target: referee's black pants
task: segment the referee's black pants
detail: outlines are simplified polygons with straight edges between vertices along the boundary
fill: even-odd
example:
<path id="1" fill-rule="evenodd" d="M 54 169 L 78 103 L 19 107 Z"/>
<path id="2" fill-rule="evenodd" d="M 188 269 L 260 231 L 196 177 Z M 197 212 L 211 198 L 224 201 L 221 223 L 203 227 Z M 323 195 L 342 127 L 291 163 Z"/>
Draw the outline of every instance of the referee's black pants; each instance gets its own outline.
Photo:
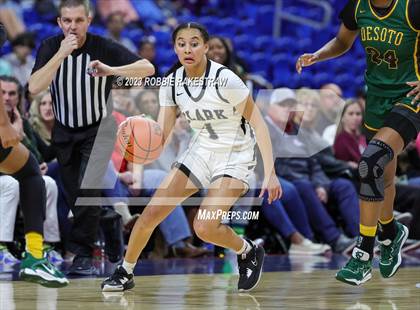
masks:
<path id="1" fill-rule="evenodd" d="M 53 132 L 52 138 L 53 144 L 56 148 L 62 181 L 67 195 L 68 202 L 73 214 L 73 223 L 69 243 L 69 250 L 79 256 L 91 257 L 96 239 L 99 225 L 101 209 L 100 203 L 93 197 L 101 198 L 101 184 L 107 168 L 114 147 L 116 131 L 116 125 L 114 117 L 110 116 L 101 121 L 101 125 L 96 125 L 83 128 L 73 129 L 65 127 L 56 122 Z M 93 199 L 92 205 L 81 204 L 76 204 L 78 198 L 83 200 L 85 198 Z"/>

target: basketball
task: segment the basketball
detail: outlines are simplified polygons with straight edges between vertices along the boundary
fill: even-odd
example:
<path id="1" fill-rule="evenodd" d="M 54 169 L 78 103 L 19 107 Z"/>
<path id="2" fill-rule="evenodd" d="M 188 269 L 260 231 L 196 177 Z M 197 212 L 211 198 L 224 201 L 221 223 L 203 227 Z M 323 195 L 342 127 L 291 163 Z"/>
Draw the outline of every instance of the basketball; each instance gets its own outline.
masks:
<path id="1" fill-rule="evenodd" d="M 121 153 L 128 162 L 139 164 L 147 164 L 152 162 L 159 157 L 163 149 L 162 142 L 162 131 L 158 123 L 153 120 L 138 116 L 127 118 L 124 122 L 120 124 L 117 134 L 117 142 Z"/>

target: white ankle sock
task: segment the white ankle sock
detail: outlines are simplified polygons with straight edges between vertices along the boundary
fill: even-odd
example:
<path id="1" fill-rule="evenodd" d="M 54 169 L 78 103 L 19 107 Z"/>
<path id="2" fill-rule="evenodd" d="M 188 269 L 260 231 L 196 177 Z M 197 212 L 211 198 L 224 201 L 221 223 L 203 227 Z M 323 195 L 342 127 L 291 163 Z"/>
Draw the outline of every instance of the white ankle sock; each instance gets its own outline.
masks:
<path id="1" fill-rule="evenodd" d="M 122 266 L 126 271 L 129 274 L 133 274 L 133 271 L 135 267 L 136 263 L 130 263 L 125 260 L 124 259 Z"/>
<path id="2" fill-rule="evenodd" d="M 236 253 L 237 255 L 246 254 L 252 249 L 252 245 L 248 243 L 244 238 L 243 241 L 244 242 L 242 248 L 238 251 Z"/>

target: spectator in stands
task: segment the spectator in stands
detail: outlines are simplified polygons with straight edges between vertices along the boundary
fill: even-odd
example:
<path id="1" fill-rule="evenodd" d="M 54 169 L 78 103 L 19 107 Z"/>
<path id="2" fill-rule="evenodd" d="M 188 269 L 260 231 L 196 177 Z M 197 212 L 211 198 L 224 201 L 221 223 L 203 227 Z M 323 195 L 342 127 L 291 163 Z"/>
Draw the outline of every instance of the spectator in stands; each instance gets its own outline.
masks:
<path id="1" fill-rule="evenodd" d="M 30 122 L 33 128 L 39 135 L 42 140 L 47 144 L 51 144 L 51 139 L 52 129 L 54 125 L 55 120 L 52 105 L 52 100 L 50 91 L 44 91 L 35 97 L 31 105 L 30 110 Z"/>
<path id="2" fill-rule="evenodd" d="M 3 93 L 7 92 L 7 100 L 3 98 L 7 112 L 8 112 L 10 117 L 13 117 L 13 112 L 12 114 L 14 108 L 18 109 L 22 113 L 20 114 L 25 114 L 25 109 L 22 102 L 22 97 L 23 89 L 21 85 L 17 79 L 11 76 L 1 75 L 0 77 L 0 81 L 4 82 L 2 87 Z"/>
<path id="3" fill-rule="evenodd" d="M 54 149 L 41 138 L 41 136 L 34 129 L 26 118 L 22 118 L 23 129 L 25 133 L 25 136 L 22 142 L 34 155 L 39 161 L 41 170 L 45 170 L 44 174 L 48 171 L 47 162 L 51 161 L 56 158 L 56 154 Z M 21 95 L 17 96 L 10 97 L 4 92 L 14 92 L 22 89 L 19 83 L 16 79 L 12 77 L 8 77 L 0 76 L 0 81 L 2 81 L 2 85 L 5 102 L 7 107 L 8 104 L 15 108 L 19 103 L 17 98 L 21 98 Z"/>
<path id="4" fill-rule="evenodd" d="M 337 124 L 339 120 L 340 115 L 339 114 L 343 105 L 342 100 L 342 91 L 340 87 L 335 84 L 331 83 L 322 86 L 320 94 L 321 95 L 320 102 L 320 111 L 316 125 L 314 129 L 322 136 L 326 128 L 331 125 Z"/>
<path id="5" fill-rule="evenodd" d="M 19 81 L 21 85 L 26 85 L 29 79 L 31 71 L 33 67 L 35 62 L 32 52 L 35 47 L 35 43 L 34 38 L 32 34 L 27 32 L 18 35 L 11 43 L 13 48 L 13 52 L 3 57 L 10 65 L 12 69 L 12 76 L 16 77 Z"/>
<path id="6" fill-rule="evenodd" d="M 359 102 L 355 100 L 351 99 L 346 102 L 342 114 L 341 122 L 338 128 L 334 144 L 334 148 L 335 156 L 340 159 L 348 162 L 348 163 L 353 169 L 357 169 L 359 161 L 363 152 L 367 145 L 365 136 L 361 132 L 361 127 L 363 119 L 363 111 Z"/>
<path id="7" fill-rule="evenodd" d="M 304 139 L 311 153 L 316 161 L 320 164 L 323 171 L 329 178 L 334 179 L 342 177 L 345 178 L 352 179 L 354 175 L 351 166 L 345 161 L 337 159 L 334 155 L 334 151 L 332 147 L 333 140 L 330 142 L 313 129 L 317 125 L 319 110 L 319 105 L 320 97 L 318 93 L 304 88 L 298 91 L 303 97 L 308 96 L 310 101 L 313 100 L 313 102 L 309 103 L 309 109 L 302 108 L 295 113 L 294 116 L 295 121 L 288 129 L 291 134 L 298 134 L 298 131 L 302 129 L 300 137 Z M 302 123 L 302 113 L 305 113 L 305 119 Z M 335 128 L 333 137 L 335 137 L 336 126 L 334 123 Z"/>
<path id="8" fill-rule="evenodd" d="M 335 252 L 345 252 L 354 245 L 354 240 L 350 239 L 341 233 L 323 205 L 317 193 L 317 188 L 322 185 L 327 186 L 331 182 L 323 173 L 319 165 L 314 159 L 308 156 L 308 149 L 305 148 L 311 148 L 310 140 L 300 141 L 300 135 L 291 135 L 287 134 L 291 129 L 291 124 L 288 122 L 296 105 L 296 97 L 293 91 L 286 88 L 274 90 L 270 100 L 270 105 L 267 110 L 268 114 L 265 118 L 269 129 L 275 156 L 277 157 L 275 165 L 277 175 L 289 180 L 296 187 L 305 206 L 312 227 L 317 234 L 323 241 L 330 245 Z M 358 204 L 354 205 L 354 201 L 349 201 L 348 205 L 342 204 L 343 210 L 345 207 L 346 214 L 350 218 L 345 230 L 349 236 L 354 237 L 357 233 Z M 326 201 L 326 196 L 324 195 L 322 200 Z M 357 204 L 357 195 L 355 198 Z"/>
<path id="9" fill-rule="evenodd" d="M 152 77 L 156 77 L 160 76 L 160 73 L 159 68 L 155 61 L 156 61 L 156 55 L 155 40 L 156 40 L 153 36 L 149 36 L 144 38 L 140 41 L 138 50 L 138 54 L 141 58 L 146 59 L 154 65 L 155 69 L 155 73 Z"/>
<path id="10" fill-rule="evenodd" d="M 126 25 L 125 21 L 124 20 L 124 14 L 120 11 L 115 11 L 110 14 L 107 18 L 106 23 L 107 30 L 107 34 L 106 36 L 112 39 L 121 44 L 134 53 L 136 52 L 136 48 L 132 41 L 130 39 L 122 37 L 122 33 Z"/>
<path id="11" fill-rule="evenodd" d="M 159 107 L 158 95 L 156 91 L 157 90 L 149 89 L 145 89 L 140 92 L 139 93 L 136 98 L 135 101 L 136 106 L 139 112 L 139 114 L 143 114 L 147 117 L 157 121 L 157 118 L 160 106 Z"/>
<path id="12" fill-rule="evenodd" d="M 0 75 L 12 76 L 12 68 L 9 63 L 10 62 L 5 61 L 4 59 L 0 59 Z"/>
<path id="13" fill-rule="evenodd" d="M 103 21 L 106 21 L 111 14 L 115 12 L 121 12 L 124 18 L 124 22 L 127 24 L 139 21 L 139 16 L 133 6 L 130 0 L 108 1 L 110 0 L 97 0 L 96 5 L 97 11 L 101 17 Z"/>
<path id="14" fill-rule="evenodd" d="M 41 18 L 42 21 L 45 22 L 55 23 L 56 22 L 56 18 L 58 14 L 58 1 L 54 0 L 35 0 L 35 4 L 34 2 L 33 8 Z"/>
<path id="15" fill-rule="evenodd" d="M 220 36 L 213 36 L 208 40 L 209 49 L 207 55 L 210 59 L 227 67 L 239 75 L 243 74 L 243 69 L 235 63 L 232 53 L 231 49 L 228 44 L 226 39 Z"/>
<path id="16" fill-rule="evenodd" d="M 35 156 L 40 162 L 44 167 L 44 160 L 49 161 L 55 158 L 55 154 L 52 148 L 50 148 L 45 144 L 37 133 L 33 129 L 29 122 L 26 118 L 22 118 L 22 124 L 25 136 L 22 142 Z M 21 117 L 21 105 L 23 88 L 19 82 L 15 77 L 5 76 L 0 76 L 1 86 L 3 94 L 3 99 L 7 110 L 12 119 L 14 118 L 13 111 L 19 112 L 19 117 Z"/>
<path id="17" fill-rule="evenodd" d="M 253 90 L 254 86 L 256 86 L 259 88 L 272 88 L 272 84 L 268 82 L 265 78 L 257 74 L 247 73 L 243 66 L 239 63 L 234 55 L 234 51 L 232 43 L 226 38 L 219 36 L 212 36 L 209 40 L 209 49 L 207 54 L 208 58 L 223 65 L 227 67 L 240 76 L 243 81 L 245 81 L 249 89 Z"/>
<path id="18" fill-rule="evenodd" d="M 298 103 L 296 107 L 298 111 L 304 111 L 303 113 L 299 112 L 295 113 L 293 121 L 293 125 L 291 133 L 299 133 L 298 137 L 301 142 L 300 151 L 309 156 L 308 160 L 309 166 L 307 171 L 296 170 L 297 167 L 289 169 L 289 177 L 295 178 L 301 173 L 305 174 L 309 172 L 309 176 L 315 187 L 315 190 L 319 200 L 330 207 L 334 206 L 334 211 L 339 213 L 345 224 L 345 230 L 350 236 L 354 236 L 358 235 L 358 214 L 359 209 L 357 193 L 351 181 L 345 178 L 339 177 L 330 179 L 324 173 L 321 161 L 317 156 L 318 152 L 324 149 L 323 145 L 327 144 L 313 128 L 316 123 L 317 115 L 320 104 L 320 97 L 317 91 L 306 89 L 301 89 L 297 91 L 296 98 Z"/>
<path id="19" fill-rule="evenodd" d="M 315 239 L 315 235 L 310 225 L 309 216 L 306 209 L 307 209 L 300 196 L 296 188 L 292 183 L 280 178 L 280 182 L 282 187 L 283 193 L 281 199 L 275 201 L 270 204 L 268 202 L 267 196 L 265 194 L 261 210 L 266 219 L 272 226 L 282 237 L 287 238 L 290 242 L 289 254 L 294 255 L 321 255 L 332 248 L 328 245 L 311 242 Z M 333 238 L 335 235 L 335 230 L 333 233 Z M 320 227 L 322 230 L 324 227 Z"/>
<path id="20" fill-rule="evenodd" d="M 13 231 L 14 233 L 15 219 L 18 205 L 19 201 L 19 184 L 17 180 L 10 176 L 0 174 L 0 215 L 1 219 L 0 232 L 0 263 L 10 264 L 14 264 L 20 261 L 11 253 L 9 251 L 6 243 L 13 242 L 14 238 Z"/>
<path id="21" fill-rule="evenodd" d="M 122 114 L 126 117 L 137 115 L 139 112 L 137 107 L 133 98 L 130 94 L 130 90 L 124 89 L 113 89 L 112 92 L 113 102 L 113 106 L 114 110 Z"/>
<path id="22" fill-rule="evenodd" d="M 20 5 L 13 1 L 9 0 L 0 0 L 0 22 L 4 25 L 8 35 L 9 39 L 12 40 L 16 38 L 20 34 L 24 32 L 26 28 L 23 19 L 22 9 Z"/>

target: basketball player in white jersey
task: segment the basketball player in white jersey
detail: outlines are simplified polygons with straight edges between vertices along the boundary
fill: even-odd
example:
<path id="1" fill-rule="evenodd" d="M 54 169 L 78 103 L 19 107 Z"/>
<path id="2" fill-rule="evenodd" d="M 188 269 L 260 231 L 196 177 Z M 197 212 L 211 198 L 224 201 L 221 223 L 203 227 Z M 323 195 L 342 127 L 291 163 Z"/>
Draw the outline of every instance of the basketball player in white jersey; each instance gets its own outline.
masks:
<path id="1" fill-rule="evenodd" d="M 239 197 L 248 191 L 247 179 L 255 167 L 254 145 L 256 139 L 263 159 L 265 175 L 260 196 L 261 198 L 267 190 L 270 202 L 281 197 L 281 188 L 273 168 L 273 158 L 271 141 L 263 118 L 252 100 L 252 96 L 240 78 L 227 68 L 206 58 L 209 35 L 202 25 L 194 23 L 185 23 L 177 27 L 172 36 L 179 62 L 169 71 L 168 79 L 173 80 L 170 86 L 161 85 L 159 98 L 161 106 L 158 122 L 162 129 L 165 143 L 175 123 L 177 107 L 186 116 L 195 133 L 188 149 L 174 164 L 172 170 L 156 191 L 152 199 L 137 221 L 132 231 L 123 264 L 116 269 L 113 275 L 106 279 L 102 284 L 102 291 L 123 291 L 134 287 L 133 271 L 139 256 L 157 225 L 179 204 L 201 188 L 208 188 L 207 195 L 203 200 L 200 209 L 208 211 L 228 211 Z M 238 236 L 229 226 L 221 224 L 221 218 L 201 220 L 196 217 L 194 221 L 194 230 L 202 240 L 233 250 L 238 254 L 239 278 L 238 287 L 239 291 L 249 291 L 259 283 L 264 257 L 264 249 Z M 191 81 L 198 79 L 208 83 L 204 85 L 182 84 L 186 77 Z M 220 82 L 217 86 L 209 81 L 218 77 Z"/>

